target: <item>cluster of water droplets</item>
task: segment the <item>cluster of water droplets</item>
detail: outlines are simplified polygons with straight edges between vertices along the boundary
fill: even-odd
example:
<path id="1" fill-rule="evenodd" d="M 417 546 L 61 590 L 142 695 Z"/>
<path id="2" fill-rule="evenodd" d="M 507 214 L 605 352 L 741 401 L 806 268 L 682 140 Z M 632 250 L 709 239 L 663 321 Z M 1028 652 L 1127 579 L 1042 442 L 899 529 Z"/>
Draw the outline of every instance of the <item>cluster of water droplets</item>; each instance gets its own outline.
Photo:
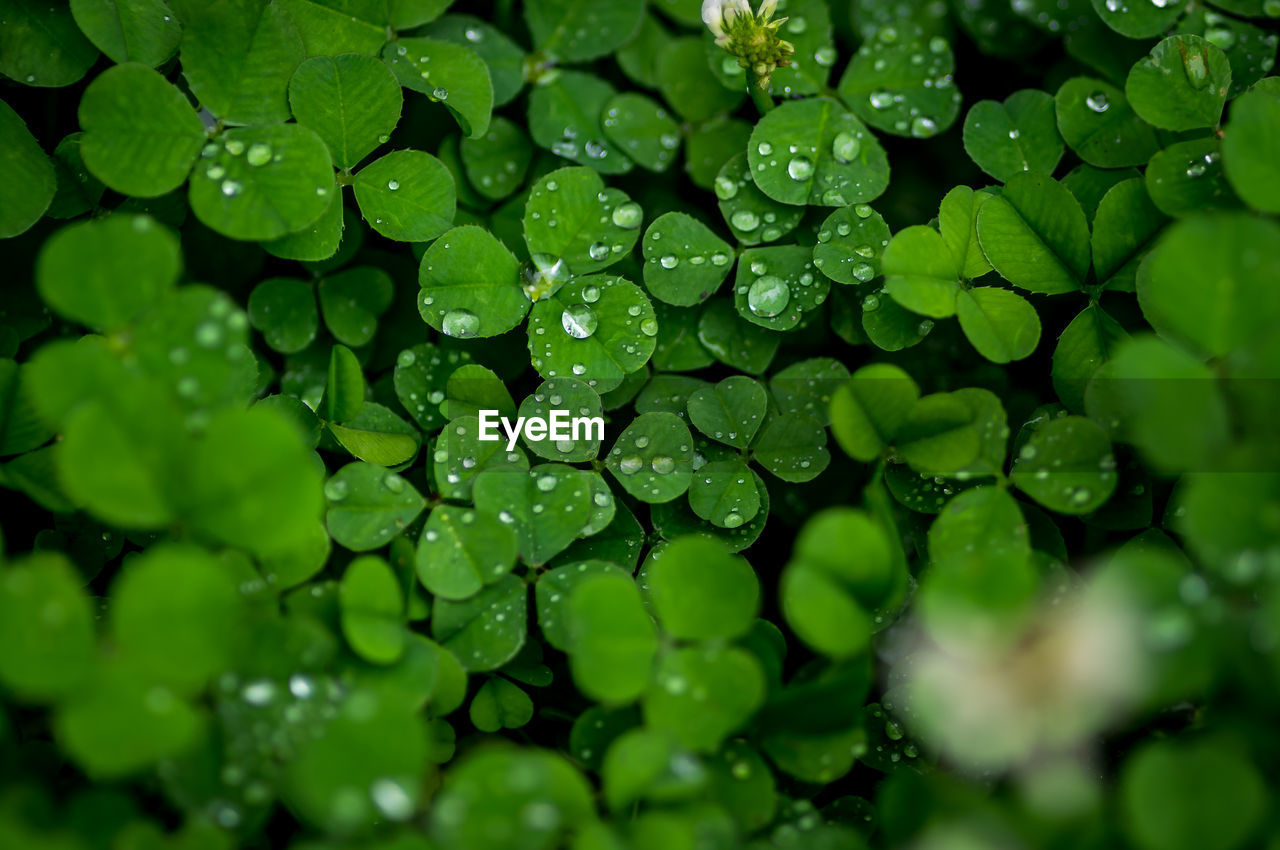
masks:
<path id="1" fill-rule="evenodd" d="M 201 158 L 210 161 L 205 164 L 202 171 L 204 177 L 218 184 L 219 191 L 224 197 L 235 198 L 245 191 L 245 183 L 231 175 L 228 165 L 242 157 L 250 171 L 283 161 L 283 155 L 265 141 L 247 143 L 237 138 L 206 142 L 201 151 Z M 317 194 L 327 194 L 328 187 L 317 186 Z M 232 159 L 230 163 L 219 155 L 224 154 Z"/>
<path id="2" fill-rule="evenodd" d="M 551 144 L 552 152 L 567 159 L 580 161 L 584 158 L 589 161 L 599 161 L 604 160 L 609 156 L 610 150 L 609 144 L 605 139 L 591 137 L 581 138 L 578 128 L 573 125 L 565 125 L 561 131 L 560 138 Z"/>
<path id="3" fill-rule="evenodd" d="M 759 256 L 751 259 L 745 268 L 740 267 L 734 293 L 744 298 L 747 309 L 755 316 L 766 319 L 776 318 L 790 312 L 789 320 L 793 323 L 799 320 L 803 313 L 824 302 L 828 291 L 823 282 L 816 278 L 812 270 L 812 262 L 806 262 L 798 275 L 791 268 L 771 270 L 767 261 Z"/>
<path id="4" fill-rule="evenodd" d="M 413 72 L 417 72 L 419 77 L 422 81 L 420 90 L 433 100 L 442 102 L 447 100 L 449 96 L 448 89 L 432 82 L 430 69 L 426 67 L 431 61 L 431 56 L 421 55 L 415 58 L 409 55 L 408 47 L 401 43 L 396 49 L 393 63 L 406 63 L 411 66 Z"/>
<path id="5" fill-rule="evenodd" d="M 652 251 L 646 250 L 646 265 L 668 271 L 674 271 L 682 267 L 691 267 L 695 268 L 709 266 L 723 268 L 732 261 L 732 254 L 722 249 L 697 250 L 688 242 L 672 245 L 668 234 L 654 227 L 647 236 L 652 243 L 663 243 Z"/>
<path id="6" fill-rule="evenodd" d="M 189 401 L 195 401 L 207 387 L 202 385 L 194 367 L 198 367 L 205 353 L 216 353 L 227 361 L 240 361 L 252 356 L 246 344 L 248 323 L 247 315 L 226 296 L 220 293 L 209 301 L 204 316 L 198 320 L 192 331 L 191 343 L 172 345 L 167 354 L 168 361 L 181 372 L 184 367 L 193 367 L 191 371 L 177 377 L 174 389 L 180 397 Z M 134 222 L 134 227 L 152 227 L 151 219 L 140 215 Z"/>
<path id="7" fill-rule="evenodd" d="M 652 153 L 653 158 L 663 166 L 670 162 L 681 141 L 679 132 L 659 132 L 654 139 L 653 123 L 647 120 L 647 116 L 637 113 L 626 107 L 614 105 L 605 110 L 602 125 L 606 132 L 634 156 L 639 156 L 642 143 L 648 148 L 656 141 L 656 148 Z M 665 109 L 659 107 L 652 111 L 653 117 L 664 124 L 671 121 L 670 116 Z"/>

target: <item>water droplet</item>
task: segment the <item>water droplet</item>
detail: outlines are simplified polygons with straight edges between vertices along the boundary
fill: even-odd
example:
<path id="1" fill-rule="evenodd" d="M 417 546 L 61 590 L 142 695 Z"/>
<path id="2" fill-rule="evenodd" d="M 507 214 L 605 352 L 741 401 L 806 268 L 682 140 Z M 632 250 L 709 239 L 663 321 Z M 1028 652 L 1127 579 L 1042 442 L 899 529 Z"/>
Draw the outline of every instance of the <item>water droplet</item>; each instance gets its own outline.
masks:
<path id="1" fill-rule="evenodd" d="M 674 469 L 675 465 L 671 457 L 664 455 L 658 455 L 651 460 L 651 469 L 656 473 L 664 475 L 671 473 Z"/>
<path id="2" fill-rule="evenodd" d="M 757 151 L 760 156 L 769 156 L 773 151 L 773 147 L 768 141 L 763 141 L 757 144 Z"/>
<path id="3" fill-rule="evenodd" d="M 717 196 L 720 200 L 729 200 L 733 198 L 738 194 L 740 186 L 738 182 L 725 175 L 719 175 L 715 180 L 714 185 L 714 189 Z"/>
<path id="4" fill-rule="evenodd" d="M 638 228 L 643 218 L 643 211 L 639 204 L 629 201 L 615 208 L 611 217 L 614 225 L 624 229 L 631 230 Z"/>
<path id="5" fill-rule="evenodd" d="M 387 185 L 387 189 L 391 191 L 397 191 L 400 187 L 399 181 L 393 179 L 388 181 Z"/>
<path id="6" fill-rule="evenodd" d="M 235 197 L 241 192 L 243 187 L 239 182 L 232 180 L 224 180 L 221 185 L 220 190 L 223 195 L 227 197 Z"/>
<path id="7" fill-rule="evenodd" d="M 713 265 L 718 266 L 724 266 L 728 261 L 728 256 L 720 251 L 712 255 L 710 259 Z"/>
<path id="8" fill-rule="evenodd" d="M 855 278 L 861 282 L 867 282 L 874 278 L 876 273 L 874 267 L 867 263 L 857 263 L 851 268 L 851 272 Z"/>
<path id="9" fill-rule="evenodd" d="M 597 241 L 593 243 L 589 246 L 588 253 L 591 259 L 597 261 L 603 261 L 609 256 L 610 252 L 609 246 L 606 243 Z"/>
<path id="10" fill-rule="evenodd" d="M 1099 113 L 1105 112 L 1109 107 L 1109 99 L 1106 93 L 1100 90 L 1092 93 L 1086 99 L 1086 106 L 1092 111 Z"/>
<path id="11" fill-rule="evenodd" d="M 413 366 L 416 360 L 416 355 L 414 351 L 410 349 L 406 349 L 401 351 L 397 357 L 397 364 L 398 366 L 407 368 Z"/>
<path id="12" fill-rule="evenodd" d="M 639 471 L 643 464 L 642 460 L 638 456 L 630 455 L 619 460 L 619 469 L 623 474 L 630 475 L 634 474 Z"/>
<path id="13" fill-rule="evenodd" d="M 577 339 L 584 339 L 589 337 L 597 330 L 598 320 L 592 308 L 584 304 L 568 306 L 562 313 L 561 319 L 562 327 L 568 335 Z"/>
<path id="14" fill-rule="evenodd" d="M 673 254 L 667 254 L 660 258 L 660 264 L 663 268 L 668 270 L 676 268 L 679 263 L 679 259 Z"/>
<path id="15" fill-rule="evenodd" d="M 884 90 L 877 90 L 869 95 L 868 100 L 873 109 L 879 110 L 883 110 L 888 108 L 893 105 L 893 98 L 892 94 Z"/>
<path id="16" fill-rule="evenodd" d="M 747 294 L 747 301 L 749 309 L 756 315 L 767 318 L 779 315 L 786 307 L 790 300 L 790 289 L 782 278 L 772 275 L 765 275 L 758 278 L 750 287 Z"/>
<path id="17" fill-rule="evenodd" d="M 879 309 L 880 303 L 879 296 L 873 293 L 867 295 L 863 300 L 861 305 L 864 312 L 873 312 Z"/>
<path id="18" fill-rule="evenodd" d="M 438 101 L 444 101 L 448 99 L 449 93 L 447 89 L 443 87 L 437 87 L 432 91 L 432 96 Z"/>
<path id="19" fill-rule="evenodd" d="M 805 156 L 796 156 L 791 159 L 787 166 L 788 175 L 794 180 L 801 181 L 807 180 L 813 175 L 814 169 L 813 161 L 809 158 Z"/>
<path id="20" fill-rule="evenodd" d="M 222 326 L 218 322 L 212 321 L 206 321 L 199 324 L 196 328 L 194 334 L 196 343 L 204 348 L 213 348 L 217 346 L 222 342 L 224 335 Z"/>
<path id="21" fill-rule="evenodd" d="M 932 119 L 922 116 L 918 116 L 912 121 L 911 128 L 911 133 L 914 138 L 927 138 L 936 134 L 937 130 L 937 125 Z"/>
<path id="22" fill-rule="evenodd" d="M 838 133 L 832 143 L 832 154 L 839 162 L 846 163 L 851 162 L 858 154 L 860 150 L 860 141 L 856 135 L 846 132 Z"/>
<path id="23" fill-rule="evenodd" d="M 732 213 L 730 220 L 731 225 L 737 230 L 742 231 L 751 231 L 758 227 L 760 222 L 756 213 L 746 209 L 740 209 Z"/>
<path id="24" fill-rule="evenodd" d="M 245 151 L 245 146 L 243 142 L 237 139 L 233 139 L 226 141 L 224 147 L 228 154 L 235 156 L 241 155 Z"/>
<path id="25" fill-rule="evenodd" d="M 454 308 L 445 314 L 442 321 L 442 332 L 449 336 L 457 338 L 466 338 L 475 336 L 479 329 L 480 321 L 478 316 L 473 312 L 464 308 Z"/>
<path id="26" fill-rule="evenodd" d="M 374 781 L 370 787 L 370 796 L 376 807 L 389 821 L 405 821 L 412 815 L 414 807 L 413 799 L 401 784 L 393 779 L 381 778 Z"/>
<path id="27" fill-rule="evenodd" d="M 814 58 L 818 65 L 825 67 L 831 67 L 835 63 L 837 56 L 835 48 L 829 45 L 824 45 L 815 51 Z"/>
<path id="28" fill-rule="evenodd" d="M 262 142 L 256 142 L 249 146 L 246 159 L 249 165 L 256 167 L 264 165 L 270 162 L 272 158 L 272 150 L 269 144 Z"/>

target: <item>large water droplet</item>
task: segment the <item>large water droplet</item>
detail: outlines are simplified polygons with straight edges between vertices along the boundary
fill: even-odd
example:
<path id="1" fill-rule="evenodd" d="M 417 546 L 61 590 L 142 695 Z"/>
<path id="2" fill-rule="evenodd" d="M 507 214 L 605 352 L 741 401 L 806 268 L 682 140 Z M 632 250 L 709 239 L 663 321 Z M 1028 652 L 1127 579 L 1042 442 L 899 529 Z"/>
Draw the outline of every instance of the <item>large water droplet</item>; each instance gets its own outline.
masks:
<path id="1" fill-rule="evenodd" d="M 883 110 L 888 108 L 893 105 L 893 95 L 887 91 L 879 90 L 870 94 L 868 99 L 870 104 L 874 109 Z"/>
<path id="2" fill-rule="evenodd" d="M 480 324 L 479 317 L 473 312 L 464 308 L 454 308 L 445 314 L 442 321 L 442 332 L 449 336 L 457 338 L 467 338 L 475 336 L 478 332 Z"/>
<path id="3" fill-rule="evenodd" d="M 720 200 L 729 200 L 733 198 L 738 194 L 740 186 L 738 182 L 725 175 L 719 175 L 715 180 L 714 185 L 714 189 L 717 196 Z"/>
<path id="4" fill-rule="evenodd" d="M 666 254 L 660 258 L 660 264 L 662 268 L 670 270 L 676 268 L 679 263 L 679 258 L 672 254 Z"/>
<path id="5" fill-rule="evenodd" d="M 839 162 L 846 163 L 851 162 L 858 154 L 860 150 L 860 141 L 854 134 L 846 132 L 838 133 L 832 143 L 832 154 Z"/>
<path id="6" fill-rule="evenodd" d="M 621 228 L 630 230 L 638 228 L 643 218 L 643 211 L 639 204 L 629 201 L 615 208 L 611 217 L 614 224 Z"/>
<path id="7" fill-rule="evenodd" d="M 606 243 L 597 241 L 593 243 L 589 246 L 588 253 L 591 259 L 597 261 L 602 261 L 608 257 L 610 252 L 609 246 Z"/>
<path id="8" fill-rule="evenodd" d="M 936 134 L 937 130 L 937 125 L 933 120 L 923 116 L 918 116 L 912 121 L 911 128 L 911 133 L 914 138 L 927 138 Z"/>
<path id="9" fill-rule="evenodd" d="M 577 339 L 584 339 L 589 337 L 597 330 L 598 320 L 592 308 L 584 304 L 568 306 L 562 313 L 561 320 L 563 329 L 568 335 Z"/>
<path id="10" fill-rule="evenodd" d="M 749 309 L 756 315 L 767 318 L 779 315 L 786 307 L 790 299 L 790 289 L 782 278 L 772 275 L 764 275 L 757 279 L 750 287 L 747 294 L 747 301 Z"/>
<path id="11" fill-rule="evenodd" d="M 731 225 L 736 229 L 740 231 L 749 231 L 753 230 L 759 226 L 759 218 L 752 210 L 741 209 L 732 213 L 730 220 Z"/>
<path id="12" fill-rule="evenodd" d="M 789 176 L 794 180 L 801 181 L 808 180 L 813 174 L 814 168 L 813 161 L 807 157 L 802 155 L 791 158 L 787 166 L 787 171 Z"/>
<path id="13" fill-rule="evenodd" d="M 1085 102 L 1087 107 L 1092 111 L 1099 113 L 1106 112 L 1110 105 L 1108 95 L 1104 92 L 1100 90 L 1094 92 L 1087 97 Z"/>
<path id="14" fill-rule="evenodd" d="M 643 462 L 638 456 L 630 455 L 623 458 L 619 461 L 619 469 L 623 474 L 630 475 L 635 474 L 643 466 Z"/>
<path id="15" fill-rule="evenodd" d="M 256 142 L 249 146 L 246 159 L 249 165 L 256 167 L 264 165 L 270 162 L 272 158 L 272 150 L 269 144 L 261 142 Z"/>

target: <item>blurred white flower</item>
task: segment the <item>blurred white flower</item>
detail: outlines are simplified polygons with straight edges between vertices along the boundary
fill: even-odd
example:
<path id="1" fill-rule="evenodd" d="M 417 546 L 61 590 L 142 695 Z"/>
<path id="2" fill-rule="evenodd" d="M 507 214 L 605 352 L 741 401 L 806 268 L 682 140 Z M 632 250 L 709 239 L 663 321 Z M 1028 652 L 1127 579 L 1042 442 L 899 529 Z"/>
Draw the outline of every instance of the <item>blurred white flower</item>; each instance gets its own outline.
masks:
<path id="1" fill-rule="evenodd" d="M 722 47 L 728 40 L 726 26 L 731 23 L 734 17 L 741 16 L 751 17 L 752 12 L 747 0 L 704 0 L 701 12 L 703 21 L 716 38 L 716 43 Z M 772 7 L 776 8 L 776 0 L 772 0 Z M 767 4 L 770 0 L 765 0 Z"/>

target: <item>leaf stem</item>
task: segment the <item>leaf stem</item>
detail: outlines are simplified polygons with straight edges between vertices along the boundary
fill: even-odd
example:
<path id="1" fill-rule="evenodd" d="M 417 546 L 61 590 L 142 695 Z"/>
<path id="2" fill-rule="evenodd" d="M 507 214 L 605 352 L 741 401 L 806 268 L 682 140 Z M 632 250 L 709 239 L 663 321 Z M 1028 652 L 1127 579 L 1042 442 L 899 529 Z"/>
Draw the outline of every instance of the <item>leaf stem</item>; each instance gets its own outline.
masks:
<path id="1" fill-rule="evenodd" d="M 759 84 L 759 80 L 754 71 L 748 69 L 748 90 L 757 108 L 762 116 L 771 111 L 775 106 L 773 99 L 769 92 Z"/>

